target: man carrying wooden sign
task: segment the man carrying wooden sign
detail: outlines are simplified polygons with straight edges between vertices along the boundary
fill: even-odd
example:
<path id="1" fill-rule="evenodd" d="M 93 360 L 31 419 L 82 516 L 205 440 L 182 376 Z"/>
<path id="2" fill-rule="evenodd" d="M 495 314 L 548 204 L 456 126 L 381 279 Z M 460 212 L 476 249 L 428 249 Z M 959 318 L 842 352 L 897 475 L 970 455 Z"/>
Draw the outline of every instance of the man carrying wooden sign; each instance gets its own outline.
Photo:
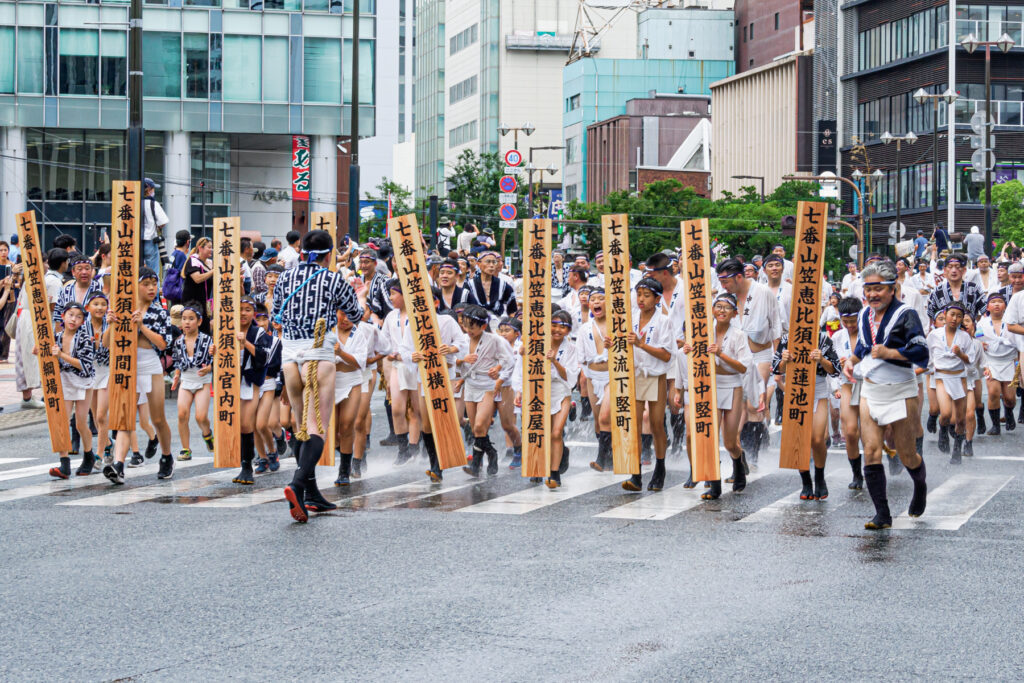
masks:
<path id="1" fill-rule="evenodd" d="M 773 373 L 785 375 L 783 419 L 780 453 L 780 468 L 799 469 L 802 481 L 801 500 L 826 500 L 829 494 L 823 475 L 827 455 L 826 442 L 829 419 L 829 377 L 838 377 L 840 369 L 839 359 L 829 336 L 819 328 L 824 249 L 826 234 L 827 203 L 799 202 L 798 208 L 793 291 L 788 334 L 782 337 L 774 354 Z M 809 460 L 813 452 L 815 471 L 813 485 L 809 469 Z"/>

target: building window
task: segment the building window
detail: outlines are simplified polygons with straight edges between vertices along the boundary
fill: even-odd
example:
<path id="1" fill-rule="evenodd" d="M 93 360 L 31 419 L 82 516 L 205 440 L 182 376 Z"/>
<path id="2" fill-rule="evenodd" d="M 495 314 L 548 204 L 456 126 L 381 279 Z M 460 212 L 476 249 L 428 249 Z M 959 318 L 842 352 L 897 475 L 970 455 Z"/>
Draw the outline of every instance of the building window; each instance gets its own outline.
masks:
<path id="1" fill-rule="evenodd" d="M 288 102 L 289 65 L 288 38 L 265 36 L 263 40 L 263 77 L 262 100 L 266 102 Z"/>
<path id="2" fill-rule="evenodd" d="M 36 28 L 18 28 L 17 77 L 18 93 L 43 93 L 43 52 L 42 29 Z"/>
<path id="3" fill-rule="evenodd" d="M 477 126 L 477 121 L 474 120 L 470 122 L 449 130 L 449 148 L 457 147 L 468 143 L 477 139 L 478 135 Z"/>
<path id="4" fill-rule="evenodd" d="M 566 99 L 566 110 L 567 112 L 576 110 L 580 108 L 581 98 L 581 94 L 575 94 Z"/>
<path id="5" fill-rule="evenodd" d="M 99 41 L 98 30 L 61 29 L 59 37 L 59 93 L 74 95 L 97 95 L 99 87 Z"/>
<path id="6" fill-rule="evenodd" d="M 566 159 L 565 164 L 570 164 L 579 163 L 579 144 L 580 140 L 579 136 L 574 136 L 566 139 L 565 146 L 566 147 L 565 154 Z"/>
<path id="7" fill-rule="evenodd" d="M 574 184 L 570 185 L 566 185 L 564 188 L 564 202 L 567 204 L 574 201 L 578 200 L 578 186 Z"/>
<path id="8" fill-rule="evenodd" d="M 144 33 L 143 43 L 146 47 L 143 51 L 144 97 L 180 98 L 182 66 L 181 57 L 181 33 L 148 32 Z"/>
<path id="9" fill-rule="evenodd" d="M 457 83 L 449 88 L 449 104 L 453 104 L 459 102 L 477 94 L 478 90 L 478 77 L 475 75 L 467 79 Z"/>
<path id="10" fill-rule="evenodd" d="M 185 34 L 183 38 L 184 42 L 185 86 L 185 98 L 207 99 L 209 95 L 209 35 L 205 34 Z"/>
<path id="11" fill-rule="evenodd" d="M 373 105 L 375 101 L 375 57 L 374 40 L 366 40 L 360 39 L 359 64 L 359 91 L 360 106 Z M 344 64 L 351 64 L 352 52 L 352 43 L 351 39 L 344 39 Z M 349 78 L 344 78 L 344 104 L 351 104 L 351 84 Z"/>
<path id="12" fill-rule="evenodd" d="M 15 90 L 15 29 L 12 27 L 0 27 L 0 93 L 9 94 L 13 94 Z"/>
<path id="13" fill-rule="evenodd" d="M 449 55 L 453 55 L 476 43 L 478 39 L 478 24 L 474 24 L 449 39 Z"/>
<path id="14" fill-rule="evenodd" d="M 750 39 L 753 40 L 754 38 L 754 24 L 750 23 L 749 27 L 749 31 Z"/>
<path id="15" fill-rule="evenodd" d="M 119 31 L 109 31 L 103 30 L 100 36 L 100 86 L 102 95 L 115 96 L 125 96 L 127 88 L 127 33 Z"/>
<path id="16" fill-rule="evenodd" d="M 948 14 L 948 7 L 943 5 L 912 14 L 905 18 L 882 24 L 874 28 L 860 32 L 858 39 L 858 69 L 863 70 L 879 67 L 894 61 L 916 56 L 940 49 L 947 45 L 948 29 L 946 25 Z"/>
<path id="17" fill-rule="evenodd" d="M 223 100 L 230 101 L 259 102 L 261 81 L 261 36 L 224 35 L 222 67 L 223 71 Z"/>
<path id="18" fill-rule="evenodd" d="M 780 22 L 780 16 L 778 12 L 777 11 L 774 15 L 774 28 L 776 31 L 779 30 Z"/>
<path id="19" fill-rule="evenodd" d="M 304 101 L 334 104 L 341 104 L 342 99 L 341 80 L 341 44 L 337 39 L 315 38 L 304 38 L 304 80 L 303 85 Z"/>
<path id="20" fill-rule="evenodd" d="M 746 25 L 744 25 L 743 30 L 743 42 L 746 43 L 748 38 L 747 33 L 748 29 Z"/>

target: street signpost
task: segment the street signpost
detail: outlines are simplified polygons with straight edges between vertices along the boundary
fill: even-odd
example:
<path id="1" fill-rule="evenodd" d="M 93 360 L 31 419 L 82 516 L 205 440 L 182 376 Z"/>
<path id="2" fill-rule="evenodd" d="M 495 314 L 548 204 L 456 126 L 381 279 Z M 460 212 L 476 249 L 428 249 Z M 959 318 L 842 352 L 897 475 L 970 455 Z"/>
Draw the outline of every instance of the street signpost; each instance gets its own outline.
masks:
<path id="1" fill-rule="evenodd" d="M 500 206 L 499 211 L 500 218 L 504 221 L 514 221 L 517 216 L 517 210 L 515 204 L 505 203 Z"/>
<path id="2" fill-rule="evenodd" d="M 518 181 L 513 175 L 505 175 L 500 178 L 499 183 L 499 190 L 503 193 L 515 193 L 518 188 Z"/>
<path id="3" fill-rule="evenodd" d="M 512 149 L 507 151 L 504 157 L 505 163 L 509 166 L 518 167 L 522 162 L 522 154 L 518 150 Z"/>

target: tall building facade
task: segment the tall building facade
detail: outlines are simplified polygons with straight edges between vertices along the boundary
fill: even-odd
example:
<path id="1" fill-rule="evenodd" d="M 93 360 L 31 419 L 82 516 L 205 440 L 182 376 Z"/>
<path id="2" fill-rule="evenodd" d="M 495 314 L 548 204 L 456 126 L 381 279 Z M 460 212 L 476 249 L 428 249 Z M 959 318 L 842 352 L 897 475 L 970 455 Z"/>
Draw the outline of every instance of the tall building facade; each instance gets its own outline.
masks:
<path id="1" fill-rule="evenodd" d="M 737 73 L 764 66 L 777 58 L 791 53 L 808 51 L 814 48 L 814 0 L 735 0 L 735 17 L 736 69 Z"/>
<path id="2" fill-rule="evenodd" d="M 941 0 L 906 1 L 874 0 L 842 6 L 836 40 L 839 47 L 838 109 L 841 149 L 839 172 L 848 178 L 856 170 L 881 170 L 882 180 L 863 189 L 871 190 L 874 246 L 886 245 L 888 225 L 894 221 L 899 200 L 901 221 L 911 233 L 916 229 L 931 230 L 936 221 L 961 234 L 984 223 L 984 181 L 971 170 L 970 117 L 985 109 L 984 48 L 970 55 L 959 43 L 969 35 L 994 42 L 1005 32 L 1016 44 L 1006 55 L 993 47 L 991 92 L 996 164 L 993 175 L 996 184 L 1024 177 L 1024 91 L 1020 75 L 1024 70 L 1024 6 L 1008 2 L 964 3 Z M 948 87 L 960 95 L 953 107 L 939 106 L 937 130 L 933 123 L 934 109 L 930 101 L 920 105 L 913 96 L 917 90 L 942 94 Z M 919 138 L 913 146 L 904 145 L 898 165 L 896 144 L 885 145 L 880 139 L 885 131 L 897 136 L 912 132 Z M 934 157 L 938 151 L 938 197 L 933 191 Z M 897 199 L 897 172 L 901 178 L 901 196 Z M 954 123 L 950 142 L 950 118 Z"/>
<path id="3" fill-rule="evenodd" d="M 217 216 L 241 215 L 243 229 L 268 236 L 284 234 L 291 226 L 291 136 L 311 136 L 313 210 L 332 210 L 349 200 L 338 182 L 339 144 L 349 132 L 352 86 L 345 70 L 352 57 L 352 2 L 335 0 L 184 0 L 146 3 L 143 15 L 144 124 L 146 131 L 145 173 L 162 185 L 158 195 L 171 218 L 171 231 L 190 227 L 198 233 Z M 70 232 L 89 250 L 110 220 L 110 182 L 126 174 L 128 3 L 122 0 L 86 3 L 26 1 L 0 3 L 0 222 L 4 236 L 11 233 L 14 212 L 30 207 L 38 212 L 46 234 Z M 390 161 L 390 145 L 398 140 L 399 80 L 399 19 L 395 0 L 362 0 L 360 32 L 360 130 L 363 137 L 364 190 L 372 187 L 390 169 L 376 166 L 375 136 L 386 137 L 387 154 L 378 155 Z"/>

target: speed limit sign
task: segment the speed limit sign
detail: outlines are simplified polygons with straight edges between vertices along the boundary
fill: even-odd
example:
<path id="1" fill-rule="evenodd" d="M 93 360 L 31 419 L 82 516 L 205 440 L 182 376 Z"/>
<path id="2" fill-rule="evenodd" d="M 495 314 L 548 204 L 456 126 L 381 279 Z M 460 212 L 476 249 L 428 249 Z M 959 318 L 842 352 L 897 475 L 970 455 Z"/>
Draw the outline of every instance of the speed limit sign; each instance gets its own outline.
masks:
<path id="1" fill-rule="evenodd" d="M 522 161 L 522 154 L 517 150 L 513 149 L 506 152 L 504 159 L 507 166 L 519 166 Z"/>

